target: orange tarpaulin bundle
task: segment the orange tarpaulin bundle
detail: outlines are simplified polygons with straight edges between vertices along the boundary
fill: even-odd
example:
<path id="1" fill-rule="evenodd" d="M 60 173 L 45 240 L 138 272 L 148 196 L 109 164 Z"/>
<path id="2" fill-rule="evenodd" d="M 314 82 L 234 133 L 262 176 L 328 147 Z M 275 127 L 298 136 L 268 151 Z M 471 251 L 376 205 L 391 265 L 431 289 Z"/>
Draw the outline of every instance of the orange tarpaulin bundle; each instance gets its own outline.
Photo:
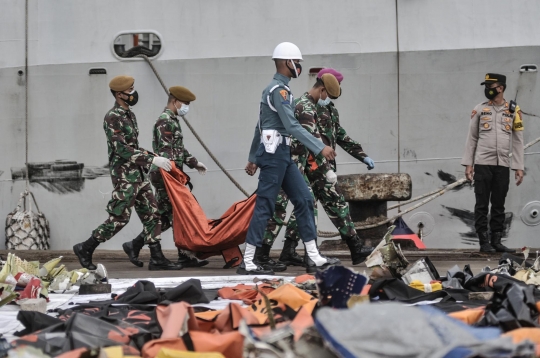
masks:
<path id="1" fill-rule="evenodd" d="M 227 263 L 236 257 L 233 267 L 241 263 L 241 252 L 237 246 L 245 242 L 248 227 L 254 210 L 256 195 L 253 195 L 246 199 L 235 203 L 218 219 L 208 219 L 197 201 L 186 185 L 189 181 L 189 177 L 180 170 L 175 167 L 173 162 L 173 167 L 170 172 L 160 170 L 173 208 L 173 226 L 174 240 L 177 247 L 198 253 L 199 258 L 204 258 L 215 255 L 223 254 Z"/>

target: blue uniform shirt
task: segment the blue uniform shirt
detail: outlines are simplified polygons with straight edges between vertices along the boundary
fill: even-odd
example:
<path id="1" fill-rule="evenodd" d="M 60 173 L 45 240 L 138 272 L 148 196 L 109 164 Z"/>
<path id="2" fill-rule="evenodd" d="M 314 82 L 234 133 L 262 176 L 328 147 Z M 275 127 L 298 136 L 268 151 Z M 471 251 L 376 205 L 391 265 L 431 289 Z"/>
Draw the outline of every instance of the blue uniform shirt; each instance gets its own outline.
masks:
<path id="1" fill-rule="evenodd" d="M 290 78 L 276 72 L 271 83 L 263 90 L 260 108 L 260 130 L 271 129 L 276 130 L 283 136 L 291 136 L 297 139 L 316 155 L 320 153 L 325 146 L 323 142 L 305 130 L 295 117 L 293 103 L 291 103 L 291 93 L 284 87 L 288 85 Z M 260 144 L 260 139 L 259 122 L 255 128 L 254 136 L 248 158 L 249 162 L 257 164 L 255 154 Z M 268 104 L 267 99 L 269 91 L 278 84 L 280 86 L 274 89 L 270 97 L 271 104 L 275 108 L 277 112 L 273 111 Z"/>

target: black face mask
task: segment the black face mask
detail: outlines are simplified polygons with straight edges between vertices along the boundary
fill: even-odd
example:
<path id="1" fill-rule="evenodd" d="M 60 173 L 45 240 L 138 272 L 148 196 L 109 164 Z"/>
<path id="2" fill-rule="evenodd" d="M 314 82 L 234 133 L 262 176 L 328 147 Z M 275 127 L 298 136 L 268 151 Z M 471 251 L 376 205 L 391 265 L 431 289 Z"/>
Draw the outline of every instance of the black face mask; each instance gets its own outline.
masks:
<path id="1" fill-rule="evenodd" d="M 485 93 L 486 98 L 490 100 L 494 99 L 498 94 L 497 89 L 497 87 L 493 88 L 490 88 L 486 87 L 484 91 Z"/>
<path id="2" fill-rule="evenodd" d="M 123 99 L 129 106 L 133 106 L 137 104 L 138 100 L 138 95 L 137 91 L 133 91 L 131 94 L 122 92 L 123 94 L 128 96 L 128 98 L 127 99 Z"/>
<path id="3" fill-rule="evenodd" d="M 294 67 L 289 67 L 288 62 L 286 64 L 293 78 L 298 78 L 300 75 L 302 71 L 302 67 L 300 63 L 294 63 L 294 66 L 296 66 L 296 69 L 300 71 L 296 72 L 298 71 L 295 71 Z M 293 62 L 292 60 L 291 62 Z"/>

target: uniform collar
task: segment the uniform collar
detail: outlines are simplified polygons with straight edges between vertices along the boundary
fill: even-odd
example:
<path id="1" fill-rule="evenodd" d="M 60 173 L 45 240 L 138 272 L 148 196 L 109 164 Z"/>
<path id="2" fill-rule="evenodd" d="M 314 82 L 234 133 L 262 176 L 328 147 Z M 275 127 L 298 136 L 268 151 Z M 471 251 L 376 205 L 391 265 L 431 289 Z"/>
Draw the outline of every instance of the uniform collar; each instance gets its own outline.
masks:
<path id="1" fill-rule="evenodd" d="M 169 115 L 171 117 L 176 118 L 177 116 L 173 111 L 166 107 L 165 106 L 164 113 L 165 113 Z"/>
<path id="2" fill-rule="evenodd" d="M 316 104 L 316 103 L 312 95 L 311 95 L 307 92 L 305 92 L 302 97 L 306 97 L 309 100 L 314 104 Z"/>
<path id="3" fill-rule="evenodd" d="M 491 106 L 498 111 L 503 110 L 504 110 L 508 109 L 509 105 L 507 101 L 505 100 L 504 99 L 504 103 L 500 105 L 496 105 L 491 99 L 487 104 Z"/>
<path id="4" fill-rule="evenodd" d="M 278 81 L 281 82 L 283 82 L 286 86 L 290 82 L 290 78 L 279 73 L 276 73 L 273 78 Z"/>
<path id="5" fill-rule="evenodd" d="M 123 114 L 127 112 L 131 112 L 130 111 L 128 108 L 127 110 L 120 105 L 116 100 L 113 108 L 117 110 L 119 113 Z"/>

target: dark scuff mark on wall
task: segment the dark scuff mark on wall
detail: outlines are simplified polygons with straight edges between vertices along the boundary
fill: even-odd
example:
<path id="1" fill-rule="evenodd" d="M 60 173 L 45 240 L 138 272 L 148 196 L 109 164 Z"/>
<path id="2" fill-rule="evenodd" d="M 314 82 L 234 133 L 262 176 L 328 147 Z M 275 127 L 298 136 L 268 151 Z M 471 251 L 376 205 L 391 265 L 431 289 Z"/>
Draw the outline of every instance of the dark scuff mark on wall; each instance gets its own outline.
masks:
<path id="1" fill-rule="evenodd" d="M 462 238 L 461 243 L 468 245 L 478 245 L 478 240 L 475 227 L 474 213 L 472 211 L 468 210 L 449 207 L 442 205 L 450 214 L 451 216 L 459 219 L 469 228 L 469 232 L 459 233 Z M 503 238 L 507 238 L 510 230 L 513 219 L 513 212 L 505 212 L 505 229 L 503 234 Z M 490 218 L 488 214 L 488 223 Z"/>
<path id="2" fill-rule="evenodd" d="M 442 170 L 438 170 L 437 174 L 440 180 L 441 180 L 447 183 L 447 185 L 455 183 L 457 180 L 455 176 L 449 173 L 447 173 Z M 456 187 L 457 188 L 451 189 L 454 191 L 458 191 L 464 188 L 467 184 L 467 182 L 463 184 Z"/>
<path id="3" fill-rule="evenodd" d="M 425 175 L 432 176 L 433 176 L 431 173 L 427 172 L 425 172 Z"/>
<path id="4" fill-rule="evenodd" d="M 52 162 L 36 162 L 28 164 L 28 176 L 29 182 L 33 185 L 38 185 L 53 193 L 64 194 L 74 192 L 79 192 L 83 190 L 85 179 L 94 179 L 100 176 L 109 176 L 109 169 L 104 167 L 85 167 L 84 163 L 79 163 L 75 161 L 65 160 L 57 160 Z M 27 172 L 26 167 L 20 168 L 11 168 L 12 180 L 26 180 Z"/>
<path id="5" fill-rule="evenodd" d="M 415 151 L 411 149 L 405 148 L 403 150 L 403 157 L 406 158 L 413 157 L 411 158 L 417 159 L 417 155 Z"/>
<path id="6" fill-rule="evenodd" d="M 92 166 L 85 167 L 83 170 L 83 177 L 90 180 L 94 179 L 98 177 L 108 176 L 110 175 L 109 168 L 108 164 L 102 167 Z"/>

